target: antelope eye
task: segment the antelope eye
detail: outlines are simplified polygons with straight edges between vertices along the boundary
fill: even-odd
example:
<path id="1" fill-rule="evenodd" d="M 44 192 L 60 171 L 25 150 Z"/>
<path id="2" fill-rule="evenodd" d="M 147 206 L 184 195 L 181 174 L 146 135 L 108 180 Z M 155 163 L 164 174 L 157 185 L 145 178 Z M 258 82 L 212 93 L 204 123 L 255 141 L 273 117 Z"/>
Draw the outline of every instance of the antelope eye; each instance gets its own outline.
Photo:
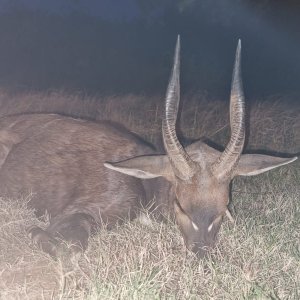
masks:
<path id="1" fill-rule="evenodd" d="M 180 204 L 177 198 L 175 198 L 175 202 L 174 200 L 175 205 L 179 210 L 180 208 L 180 211 L 184 213 L 185 214 L 186 214 L 184 210 Z"/>
<path id="2" fill-rule="evenodd" d="M 182 213 L 189 219 L 191 223 L 193 228 L 195 231 L 199 231 L 199 228 L 195 222 L 193 222 L 192 218 L 187 214 L 180 204 L 178 200 L 179 199 L 175 199 L 175 204 L 176 208 L 180 210 L 181 212 Z"/>

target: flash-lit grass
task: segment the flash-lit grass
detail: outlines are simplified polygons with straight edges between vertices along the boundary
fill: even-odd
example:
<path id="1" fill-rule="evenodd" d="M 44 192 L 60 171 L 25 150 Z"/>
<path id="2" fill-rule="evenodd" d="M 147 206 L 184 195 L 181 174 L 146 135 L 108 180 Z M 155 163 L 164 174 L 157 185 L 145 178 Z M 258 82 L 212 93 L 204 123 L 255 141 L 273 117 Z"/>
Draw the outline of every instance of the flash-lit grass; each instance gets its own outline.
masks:
<path id="1" fill-rule="evenodd" d="M 0 89 L 0 116 L 28 112 L 42 112 L 59 113 L 96 120 L 109 119 L 120 123 L 155 145 L 162 150 L 161 129 L 161 118 L 163 113 L 164 95 L 153 97 L 148 97 L 141 95 L 112 96 L 108 97 L 90 96 L 83 93 L 67 93 L 63 91 L 50 91 L 46 93 L 12 93 Z M 291 153 L 300 151 L 300 108 L 298 96 L 281 96 L 277 95 L 263 99 L 258 99 L 246 102 L 248 115 L 247 134 L 248 138 L 247 149 L 261 149 Z M 195 93 L 197 94 L 183 96 L 181 100 L 182 106 L 179 118 L 181 136 L 190 139 L 197 139 L 204 136 L 222 145 L 227 144 L 229 133 L 229 99 L 212 99 L 205 93 Z"/>
<path id="2" fill-rule="evenodd" d="M 26 227 L 34 223 L 43 226 L 25 206 L 26 199 L 12 200 L 0 199 L 0 299 L 7 299 L 263 299 L 300 299 L 300 166 L 298 162 L 256 177 L 235 179 L 232 188 L 232 199 L 230 207 L 235 219 L 235 225 L 225 219 L 220 232 L 217 247 L 211 251 L 206 259 L 200 260 L 186 250 L 176 225 L 171 222 L 158 223 L 154 220 L 146 226 L 137 221 L 129 222 L 110 231 L 104 229 L 91 238 L 88 250 L 75 266 L 65 256 L 55 261 L 32 245 L 26 234 Z M 269 105 L 256 103 L 251 109 L 251 119 L 257 121 L 251 125 L 250 140 L 251 148 L 272 149 L 279 151 L 295 152 L 299 150 L 300 143 L 299 136 L 299 107 L 284 110 L 280 102 L 273 104 L 269 101 Z M 153 100 L 134 106 L 139 100 L 129 95 L 122 105 L 117 98 L 107 99 L 95 109 L 90 117 L 95 119 L 110 118 L 120 121 L 149 140 L 159 141 L 160 131 L 161 104 Z M 198 102 L 194 99 L 189 107 L 183 106 L 182 127 L 184 135 L 194 138 L 205 135 L 224 144 L 228 130 L 227 104 L 213 101 L 205 103 L 205 99 Z M 77 110 L 81 99 L 74 97 L 74 112 L 64 107 L 53 109 L 57 103 L 53 103 L 52 110 L 77 115 L 88 116 L 94 100 L 85 101 L 85 109 Z M 44 95 L 39 109 L 49 111 L 51 106 L 46 100 L 53 99 Z M 13 110 L 0 101 L 3 114 Z M 21 105 L 14 105 L 15 112 L 21 112 Z M 28 100 L 27 105 L 26 111 L 31 111 Z M 276 135 L 285 133 L 284 138 Z M 126 109 L 121 109 L 128 101 Z M 45 109 L 46 102 L 49 107 Z"/>

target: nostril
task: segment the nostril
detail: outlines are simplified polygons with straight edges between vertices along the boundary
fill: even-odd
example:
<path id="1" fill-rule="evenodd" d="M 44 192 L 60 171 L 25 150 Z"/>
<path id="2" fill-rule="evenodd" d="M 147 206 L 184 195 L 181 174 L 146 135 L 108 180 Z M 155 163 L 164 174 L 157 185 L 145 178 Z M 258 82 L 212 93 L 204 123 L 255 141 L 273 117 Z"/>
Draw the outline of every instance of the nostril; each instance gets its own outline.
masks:
<path id="1" fill-rule="evenodd" d="M 187 248 L 192 252 L 196 254 L 199 258 L 203 258 L 207 252 L 207 251 L 209 247 L 205 246 L 202 246 L 197 243 L 193 243 L 187 246 Z"/>

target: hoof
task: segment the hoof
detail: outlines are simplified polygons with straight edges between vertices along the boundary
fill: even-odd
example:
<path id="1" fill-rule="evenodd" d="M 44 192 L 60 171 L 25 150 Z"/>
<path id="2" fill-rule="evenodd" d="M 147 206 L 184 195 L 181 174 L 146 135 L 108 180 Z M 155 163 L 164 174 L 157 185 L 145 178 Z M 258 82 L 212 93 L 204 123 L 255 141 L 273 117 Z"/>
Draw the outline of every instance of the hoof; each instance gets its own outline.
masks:
<path id="1" fill-rule="evenodd" d="M 26 230 L 33 243 L 39 246 L 39 248 L 53 257 L 57 257 L 58 251 L 57 247 L 58 241 L 50 234 L 37 226 L 32 226 Z"/>
<path id="2" fill-rule="evenodd" d="M 53 237 L 52 234 L 44 230 L 37 226 L 32 226 L 27 229 L 27 232 L 33 243 L 38 246 L 41 250 L 45 252 L 54 258 L 62 257 L 66 255 L 70 258 L 71 261 L 77 262 L 83 254 L 84 250 L 80 243 L 74 243 Z"/>

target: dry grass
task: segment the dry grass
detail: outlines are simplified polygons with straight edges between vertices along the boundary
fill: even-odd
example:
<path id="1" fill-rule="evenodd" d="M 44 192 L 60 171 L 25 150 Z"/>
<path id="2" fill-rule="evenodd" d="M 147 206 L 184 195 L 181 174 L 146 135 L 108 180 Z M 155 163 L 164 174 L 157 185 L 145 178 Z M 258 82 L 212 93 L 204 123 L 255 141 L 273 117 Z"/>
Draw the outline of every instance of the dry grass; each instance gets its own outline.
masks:
<path id="1" fill-rule="evenodd" d="M 164 102 L 164 96 L 148 97 L 141 95 L 111 96 L 110 97 L 90 96 L 83 93 L 67 93 L 63 91 L 50 91 L 46 93 L 13 93 L 0 89 L 0 116 L 26 112 L 45 112 L 58 113 L 92 119 L 93 120 L 110 119 L 125 125 L 129 129 L 137 133 L 162 149 L 161 134 L 161 118 Z M 247 110 L 250 127 L 248 134 L 249 140 L 247 148 L 252 149 L 262 148 L 266 150 L 294 152 L 300 152 L 300 108 L 298 96 L 286 97 L 277 95 L 266 99 L 247 102 Z M 226 144 L 229 133 L 229 123 L 228 100 L 211 99 L 206 93 L 199 93 L 191 96 L 187 95 L 182 100 L 182 113 L 180 117 L 180 127 L 186 139 L 197 139 L 204 136 L 221 144 Z"/>
<path id="2" fill-rule="evenodd" d="M 56 261 L 51 259 L 32 245 L 25 231 L 26 227 L 34 223 L 44 226 L 42 222 L 35 218 L 33 212 L 26 209 L 26 199 L 12 200 L 0 199 L 0 299 L 267 299 L 300 299 L 300 186 L 300 162 L 294 164 L 253 178 L 238 178 L 234 180 L 231 207 L 236 220 L 234 225 L 225 220 L 219 235 L 219 243 L 206 259 L 200 261 L 185 250 L 182 240 L 177 228 L 172 222 L 160 223 L 153 221 L 148 227 L 135 221 L 110 231 L 104 230 L 92 238 L 89 248 L 84 257 L 79 260 L 78 265 L 73 265 L 64 257 Z M 42 111 L 61 112 L 72 115 L 78 115 L 98 119 L 107 118 L 119 121 L 151 141 L 160 144 L 160 128 L 162 99 L 150 98 L 147 103 L 143 97 L 134 96 L 107 98 L 98 103 L 96 98 L 85 97 L 83 106 L 81 95 L 67 95 L 61 91 L 47 94 L 10 95 L 3 92 L 0 96 L 0 111 L 2 115 L 26 111 Z M 278 151 L 299 152 L 300 140 L 300 107 L 296 105 L 289 107 L 281 99 L 252 104 L 251 111 L 250 148 L 274 149 Z M 181 121 L 184 135 L 192 139 L 204 135 L 216 141 L 225 142 L 228 129 L 227 103 L 216 101 L 209 101 L 205 95 L 199 95 L 183 105 L 183 114 Z"/>

